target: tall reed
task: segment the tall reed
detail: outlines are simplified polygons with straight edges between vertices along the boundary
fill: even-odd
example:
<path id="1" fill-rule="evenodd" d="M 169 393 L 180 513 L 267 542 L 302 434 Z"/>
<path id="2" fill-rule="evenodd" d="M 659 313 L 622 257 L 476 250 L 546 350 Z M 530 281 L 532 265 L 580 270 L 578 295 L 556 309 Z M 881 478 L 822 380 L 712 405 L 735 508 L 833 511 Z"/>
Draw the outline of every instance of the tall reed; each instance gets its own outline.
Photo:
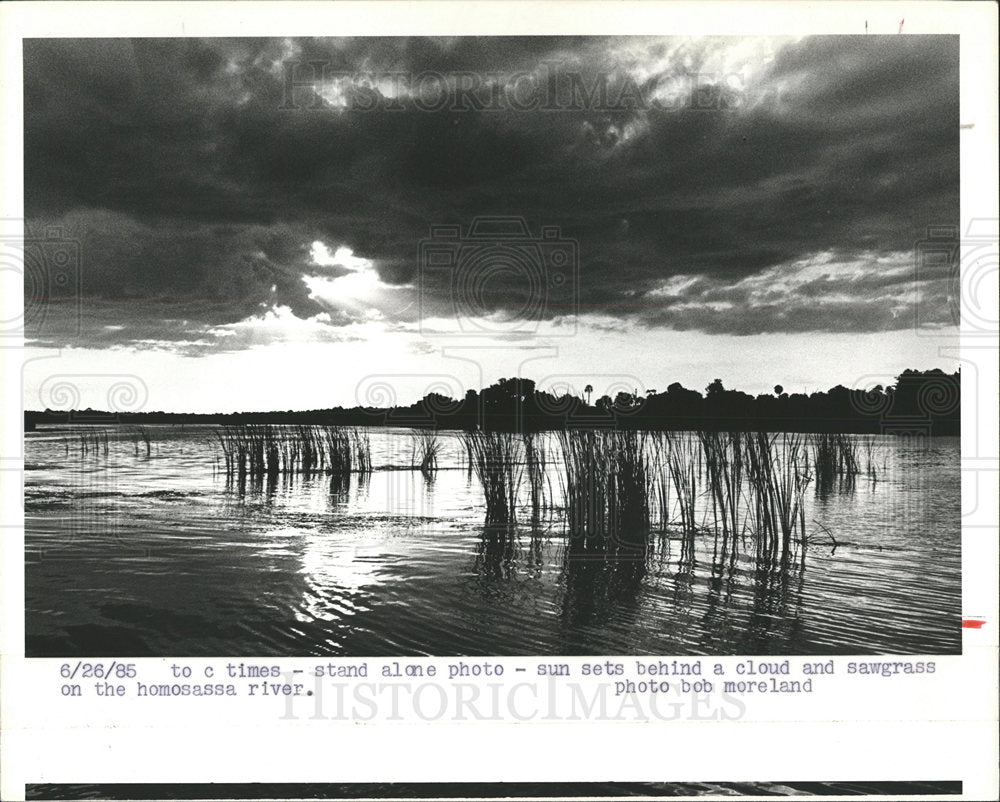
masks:
<path id="1" fill-rule="evenodd" d="M 537 526 L 550 505 L 551 489 L 547 468 L 547 455 L 545 445 L 544 436 L 536 433 L 526 432 L 522 434 L 522 444 L 525 461 L 532 524 Z"/>
<path id="2" fill-rule="evenodd" d="M 372 467 L 368 434 L 362 430 L 330 426 L 308 426 L 284 427 L 267 424 L 250 424 L 246 425 L 221 427 L 216 433 L 227 475 L 253 478 L 297 473 L 308 474 L 316 472 L 334 475 L 348 475 L 352 473 L 369 473 Z"/>
<path id="3" fill-rule="evenodd" d="M 861 472 L 858 441 L 853 436 L 845 434 L 819 434 L 813 436 L 811 441 L 817 488 L 828 488 L 834 481 L 842 479 L 850 483 Z"/>
<path id="4" fill-rule="evenodd" d="M 861 461 L 864 466 L 864 471 L 873 483 L 878 481 L 879 465 L 881 460 L 881 470 L 884 472 L 887 468 L 887 459 L 879 445 L 874 435 L 867 435 L 860 440 L 860 449 L 862 454 Z"/>
<path id="5" fill-rule="evenodd" d="M 659 525 L 664 530 L 677 523 L 687 543 L 691 543 L 697 530 L 696 515 L 696 502 L 698 495 L 698 478 L 701 472 L 702 458 L 699 442 L 686 432 L 656 432 L 653 451 L 656 494 L 659 501 Z M 672 509 L 668 502 L 671 489 L 675 500 L 676 517 L 671 516 Z"/>
<path id="6" fill-rule="evenodd" d="M 729 547 L 736 549 L 736 539 L 746 531 L 744 509 L 742 503 L 744 476 L 744 438 L 741 432 L 700 431 L 698 437 L 702 448 L 707 486 L 711 497 L 716 533 L 721 528 L 723 539 L 723 550 Z"/>
<path id="7" fill-rule="evenodd" d="M 768 558 L 774 560 L 780 552 L 783 563 L 790 558 L 795 534 L 801 541 L 805 534 L 805 523 L 803 497 L 812 478 L 808 470 L 808 453 L 805 438 L 798 434 L 773 434 L 758 432 L 746 436 L 745 461 L 748 477 L 747 485 L 750 509 L 754 519 L 758 559 Z"/>
<path id="8" fill-rule="evenodd" d="M 92 456 L 109 455 L 110 447 L 110 439 L 109 432 L 105 430 L 93 429 L 85 429 L 79 430 L 78 437 L 79 452 L 81 456 L 94 455 Z"/>
<path id="9" fill-rule="evenodd" d="M 436 472 L 438 465 L 438 456 L 442 449 L 442 442 L 438 433 L 432 430 L 415 430 L 413 434 L 413 450 L 412 463 L 426 476 L 431 476 Z"/>
<path id="10" fill-rule="evenodd" d="M 651 488 L 647 457 L 647 434 L 636 430 L 621 430 L 615 432 L 612 438 L 615 480 L 613 501 L 616 532 L 622 543 L 644 543 L 651 524 L 650 494 Z"/>
<path id="11" fill-rule="evenodd" d="M 140 425 L 128 428 L 128 435 L 133 445 L 134 454 L 136 457 L 140 456 L 140 451 L 144 446 L 145 455 L 147 458 L 151 456 L 151 437 L 148 430 L 145 426 Z"/>
<path id="12" fill-rule="evenodd" d="M 643 543 L 651 525 L 650 496 L 652 492 L 646 455 L 647 446 L 645 433 L 633 430 L 570 429 L 558 432 L 563 461 L 563 494 L 566 505 L 567 522 L 572 536 L 582 537 L 587 544 L 603 546 Z"/>
<path id="13" fill-rule="evenodd" d="M 486 525 L 489 530 L 516 525 L 516 513 L 518 494 L 522 479 L 523 467 L 519 438 L 514 433 L 504 432 L 471 431 L 462 434 L 472 463 L 473 469 L 483 488 L 486 507 Z"/>

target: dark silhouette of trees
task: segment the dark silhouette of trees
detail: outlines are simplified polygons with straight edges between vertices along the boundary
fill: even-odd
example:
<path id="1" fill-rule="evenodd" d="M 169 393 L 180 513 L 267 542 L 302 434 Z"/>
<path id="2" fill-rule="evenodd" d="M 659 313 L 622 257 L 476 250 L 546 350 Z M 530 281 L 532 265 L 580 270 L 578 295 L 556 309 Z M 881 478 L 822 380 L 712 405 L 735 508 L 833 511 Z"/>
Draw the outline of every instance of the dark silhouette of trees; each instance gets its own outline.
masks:
<path id="1" fill-rule="evenodd" d="M 480 391 L 468 390 L 462 399 L 453 399 L 435 392 L 408 406 L 386 408 L 360 407 L 302 411 L 197 414 L 160 412 L 114 413 L 89 409 L 63 411 L 25 412 L 26 430 L 38 424 L 135 423 L 265 423 L 427 427 L 471 430 L 479 428 L 522 431 L 594 426 L 671 430 L 722 430 L 881 433 L 955 435 L 960 433 L 960 372 L 904 370 L 893 385 L 862 390 L 838 385 L 825 392 L 787 394 L 781 385 L 775 385 L 773 394 L 752 395 L 725 387 L 718 377 L 707 386 L 704 395 L 673 381 L 664 392 L 619 392 L 613 397 L 603 394 L 592 407 L 589 402 L 592 385 L 586 385 L 587 401 L 569 393 L 560 395 L 538 390 L 533 379 L 505 378 Z"/>

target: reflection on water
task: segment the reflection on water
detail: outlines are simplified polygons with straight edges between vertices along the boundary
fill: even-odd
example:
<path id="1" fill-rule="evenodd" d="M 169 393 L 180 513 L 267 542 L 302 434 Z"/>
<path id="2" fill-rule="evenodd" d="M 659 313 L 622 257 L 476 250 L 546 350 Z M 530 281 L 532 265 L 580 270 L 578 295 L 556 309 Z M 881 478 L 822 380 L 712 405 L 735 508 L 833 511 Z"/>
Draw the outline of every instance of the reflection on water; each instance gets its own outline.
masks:
<path id="1" fill-rule="evenodd" d="M 808 538 L 784 564 L 758 557 L 751 541 L 714 537 L 709 526 L 692 542 L 669 530 L 610 550 L 565 535 L 561 517 L 511 530 L 485 529 L 481 490 L 467 468 L 461 443 L 447 435 L 435 472 L 407 470 L 408 432 L 375 430 L 371 436 L 374 472 L 335 478 L 324 474 L 267 476 L 229 481 L 217 469 L 209 428 L 151 428 L 150 454 L 126 441 L 80 455 L 65 430 L 47 429 L 27 435 L 26 528 L 26 645 L 28 656 L 279 654 L 283 655 L 726 654 L 944 653 L 960 651 L 959 451 L 957 439 L 939 439 L 915 445 L 887 438 L 880 446 L 886 465 L 876 482 L 825 483 L 807 493 Z"/>

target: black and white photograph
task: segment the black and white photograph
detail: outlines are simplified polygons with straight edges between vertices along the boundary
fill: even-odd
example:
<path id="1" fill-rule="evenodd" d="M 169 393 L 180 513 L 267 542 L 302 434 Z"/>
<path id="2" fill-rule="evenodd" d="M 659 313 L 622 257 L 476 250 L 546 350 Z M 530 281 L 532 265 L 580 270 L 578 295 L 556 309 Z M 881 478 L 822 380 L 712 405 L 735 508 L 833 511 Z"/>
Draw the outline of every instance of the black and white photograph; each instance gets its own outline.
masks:
<path id="1" fill-rule="evenodd" d="M 103 2 L 2 4 L 0 283 L 0 797 L 13 800 L 124 799 L 983 799 L 997 796 L 998 393 L 1000 326 L 996 5 L 983 3 L 485 2 Z"/>
<path id="2" fill-rule="evenodd" d="M 956 349 L 959 318 L 959 36 L 860 31 L 857 35 L 786 37 L 597 36 L 38 39 L 24 40 L 25 654 L 30 657 L 256 654 L 293 656 L 961 654 L 960 363 Z"/>

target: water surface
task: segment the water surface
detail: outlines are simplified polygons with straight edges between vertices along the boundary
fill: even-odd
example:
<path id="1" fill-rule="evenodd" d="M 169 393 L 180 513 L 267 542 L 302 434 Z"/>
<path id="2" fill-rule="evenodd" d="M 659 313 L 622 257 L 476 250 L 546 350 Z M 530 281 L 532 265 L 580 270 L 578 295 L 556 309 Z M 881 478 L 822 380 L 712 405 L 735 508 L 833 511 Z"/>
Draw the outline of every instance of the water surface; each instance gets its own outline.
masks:
<path id="1" fill-rule="evenodd" d="M 960 477 L 958 438 L 879 439 L 880 481 L 807 491 L 806 527 L 814 541 L 785 569 L 765 569 L 745 556 L 713 563 L 714 539 L 707 531 L 697 538 L 695 560 L 683 560 L 675 535 L 655 538 L 646 557 L 638 560 L 581 559 L 568 548 L 561 516 L 521 529 L 512 543 L 484 538 L 482 490 L 467 469 L 458 436 L 446 433 L 441 468 L 431 480 L 410 469 L 412 441 L 406 430 L 371 430 L 374 473 L 342 490 L 326 476 L 290 476 L 273 483 L 235 485 L 219 474 L 213 427 L 151 427 L 151 452 L 112 429 L 108 452 L 80 454 L 77 432 L 52 426 L 26 435 L 26 648 L 28 656 L 390 655 L 797 654 L 958 653 L 960 649 Z"/>

